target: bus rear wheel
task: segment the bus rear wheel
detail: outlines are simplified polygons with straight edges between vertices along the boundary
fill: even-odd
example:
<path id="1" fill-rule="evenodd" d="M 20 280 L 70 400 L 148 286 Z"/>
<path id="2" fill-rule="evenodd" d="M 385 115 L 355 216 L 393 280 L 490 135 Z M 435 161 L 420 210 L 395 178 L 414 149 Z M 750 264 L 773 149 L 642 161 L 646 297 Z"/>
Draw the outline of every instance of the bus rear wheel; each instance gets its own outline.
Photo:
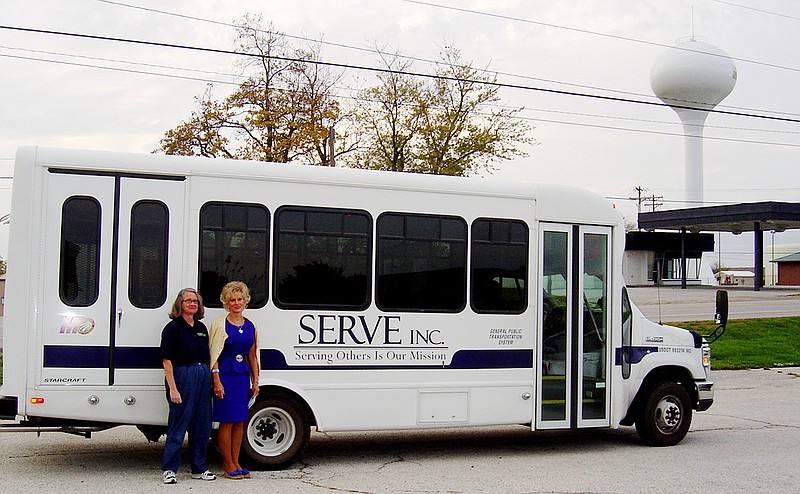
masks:
<path id="1" fill-rule="evenodd" d="M 641 410 L 636 423 L 636 431 L 645 444 L 656 446 L 670 446 L 679 443 L 686 435 L 690 427 L 692 416 L 692 410 L 689 394 L 680 384 L 673 382 L 663 382 L 654 387 Z"/>
<path id="2" fill-rule="evenodd" d="M 310 438 L 310 426 L 301 409 L 294 400 L 282 396 L 268 397 L 253 404 L 250 409 L 249 418 L 244 427 L 243 450 L 254 466 L 269 469 L 281 469 L 293 463 L 297 459 Z"/>

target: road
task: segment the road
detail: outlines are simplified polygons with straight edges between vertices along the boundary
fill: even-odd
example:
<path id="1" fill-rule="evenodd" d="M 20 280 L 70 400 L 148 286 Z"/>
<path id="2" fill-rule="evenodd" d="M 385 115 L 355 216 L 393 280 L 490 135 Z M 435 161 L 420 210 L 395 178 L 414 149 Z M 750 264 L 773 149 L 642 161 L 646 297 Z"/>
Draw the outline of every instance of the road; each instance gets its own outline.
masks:
<path id="1" fill-rule="evenodd" d="M 740 319 L 800 316 L 800 288 L 765 288 L 759 291 L 744 287 L 725 287 L 691 286 L 684 289 L 677 287 L 656 287 L 630 287 L 629 291 L 631 298 L 647 317 L 654 321 L 668 322 L 712 320 L 714 316 L 716 291 L 721 288 L 728 292 L 729 302 L 729 319 Z"/>
<path id="2" fill-rule="evenodd" d="M 657 448 L 642 446 L 632 428 L 609 431 L 561 432 L 533 432 L 522 426 L 406 432 L 391 432 L 314 434 L 301 463 L 281 472 L 254 472 L 252 480 L 233 481 L 220 478 L 212 483 L 189 479 L 187 471 L 180 472 L 178 486 L 162 486 L 159 465 L 163 443 L 148 443 L 132 426 L 96 433 L 91 440 L 57 433 L 0 433 L 0 472 L 4 492 L 42 492 L 83 493 L 97 490 L 125 494 L 156 491 L 207 493 L 231 492 L 322 493 L 642 493 L 684 492 L 725 493 L 797 493 L 800 477 L 796 464 L 800 427 L 800 368 L 742 371 L 712 371 L 712 379 L 717 380 L 716 401 L 710 410 L 695 415 L 692 427 L 685 440 L 675 447 Z M 221 462 L 214 457 L 209 466 L 219 472 Z"/>

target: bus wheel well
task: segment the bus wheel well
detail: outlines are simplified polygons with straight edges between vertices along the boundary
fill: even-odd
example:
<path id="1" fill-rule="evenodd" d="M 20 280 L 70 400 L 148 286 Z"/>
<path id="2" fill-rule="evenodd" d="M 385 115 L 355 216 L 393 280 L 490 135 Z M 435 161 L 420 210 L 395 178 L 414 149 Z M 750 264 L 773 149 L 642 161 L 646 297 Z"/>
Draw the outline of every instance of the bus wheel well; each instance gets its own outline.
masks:
<path id="1" fill-rule="evenodd" d="M 260 386 L 259 398 L 267 396 L 275 396 L 290 400 L 300 407 L 306 420 L 310 426 L 316 426 L 316 419 L 314 414 L 306 400 L 297 393 L 289 389 L 282 387 L 272 385 Z"/>
<path id="2" fill-rule="evenodd" d="M 685 368 L 677 366 L 663 366 L 654 369 L 646 376 L 641 385 L 623 420 L 620 423 L 627 426 L 633 425 L 641 409 L 647 401 L 649 395 L 658 385 L 664 382 L 674 382 L 679 384 L 687 391 L 692 403 L 696 405 L 699 399 L 694 380 L 690 372 Z"/>

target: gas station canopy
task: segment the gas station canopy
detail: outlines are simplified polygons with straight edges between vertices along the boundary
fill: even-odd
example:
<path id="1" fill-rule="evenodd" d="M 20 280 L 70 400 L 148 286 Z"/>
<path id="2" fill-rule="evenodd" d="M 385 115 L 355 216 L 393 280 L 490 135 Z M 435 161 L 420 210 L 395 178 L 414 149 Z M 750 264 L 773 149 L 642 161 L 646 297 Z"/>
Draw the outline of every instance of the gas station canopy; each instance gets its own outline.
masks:
<path id="1" fill-rule="evenodd" d="M 691 208 L 639 213 L 638 218 L 639 229 L 650 230 L 677 230 L 691 233 L 714 231 L 729 232 L 737 234 L 747 231 L 754 231 L 754 252 L 755 290 L 760 290 L 763 283 L 763 231 L 781 232 L 790 229 L 800 229 L 800 203 L 772 202 L 757 202 L 727 205 Z"/>

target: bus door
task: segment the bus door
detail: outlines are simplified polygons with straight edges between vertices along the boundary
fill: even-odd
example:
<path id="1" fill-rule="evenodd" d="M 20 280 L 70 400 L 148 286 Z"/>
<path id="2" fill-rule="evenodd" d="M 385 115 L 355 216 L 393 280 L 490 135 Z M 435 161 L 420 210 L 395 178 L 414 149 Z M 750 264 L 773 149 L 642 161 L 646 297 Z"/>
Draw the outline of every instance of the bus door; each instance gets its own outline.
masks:
<path id="1" fill-rule="evenodd" d="M 609 425 L 609 395 L 608 391 L 610 343 L 609 334 L 610 315 L 609 306 L 611 228 L 585 225 L 541 224 L 539 236 L 540 256 L 539 260 L 540 288 L 539 342 L 537 364 L 537 407 L 536 428 L 563 428 L 596 427 Z"/>
<path id="2" fill-rule="evenodd" d="M 180 285 L 184 238 L 183 219 L 185 207 L 183 177 L 152 177 L 82 173 L 52 168 L 46 175 L 46 193 L 42 304 L 38 309 L 41 316 L 42 368 L 37 380 L 40 385 L 87 385 L 142 384 L 163 385 L 163 372 L 158 351 L 161 330 L 168 320 L 167 316 Z"/>

